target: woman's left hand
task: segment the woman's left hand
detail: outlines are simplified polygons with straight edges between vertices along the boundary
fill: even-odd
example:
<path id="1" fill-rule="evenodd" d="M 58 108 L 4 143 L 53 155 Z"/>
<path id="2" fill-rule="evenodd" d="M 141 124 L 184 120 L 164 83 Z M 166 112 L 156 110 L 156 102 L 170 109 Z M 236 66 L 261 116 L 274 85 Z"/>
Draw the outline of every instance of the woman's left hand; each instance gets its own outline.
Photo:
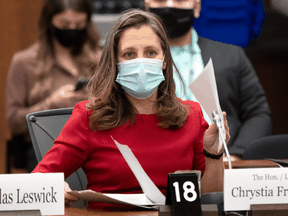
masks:
<path id="1" fill-rule="evenodd" d="M 220 155 L 224 150 L 224 144 L 222 144 L 220 151 L 218 151 L 219 139 L 219 132 L 217 127 L 215 123 L 212 123 L 206 131 L 205 131 L 203 139 L 203 147 L 208 153 L 216 155 Z M 226 112 L 223 112 L 224 124 L 226 136 L 226 142 L 227 144 L 230 139 L 230 137 L 228 123 L 226 117 Z"/>

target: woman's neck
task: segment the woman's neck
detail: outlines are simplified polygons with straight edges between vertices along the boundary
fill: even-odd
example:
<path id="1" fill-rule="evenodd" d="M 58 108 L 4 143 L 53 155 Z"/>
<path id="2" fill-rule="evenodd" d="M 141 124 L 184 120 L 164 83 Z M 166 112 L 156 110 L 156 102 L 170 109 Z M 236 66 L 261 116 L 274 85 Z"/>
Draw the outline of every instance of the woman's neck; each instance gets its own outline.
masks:
<path id="1" fill-rule="evenodd" d="M 157 101 L 157 97 L 158 91 L 157 89 L 151 96 L 145 99 L 138 99 L 131 96 L 127 93 L 125 92 L 126 97 L 127 97 L 131 104 L 135 107 L 139 114 L 156 114 L 158 109 Z"/>
<path id="2" fill-rule="evenodd" d="M 169 45 L 171 46 L 175 46 L 182 47 L 191 43 L 192 39 L 192 33 L 190 29 L 186 34 L 178 38 L 172 38 L 174 39 L 168 38 Z"/>

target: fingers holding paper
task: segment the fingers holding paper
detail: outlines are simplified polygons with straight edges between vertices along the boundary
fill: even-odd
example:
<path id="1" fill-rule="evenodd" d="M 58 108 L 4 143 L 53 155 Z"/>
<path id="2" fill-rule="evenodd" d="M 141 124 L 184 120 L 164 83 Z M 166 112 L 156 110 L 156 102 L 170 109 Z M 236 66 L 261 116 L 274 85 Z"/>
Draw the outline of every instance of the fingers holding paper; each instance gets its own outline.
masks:
<path id="1" fill-rule="evenodd" d="M 206 151 L 210 153 L 210 154 L 219 155 L 224 151 L 224 146 L 223 144 L 218 152 L 219 142 L 219 132 L 217 127 L 215 123 L 212 123 L 206 131 L 205 131 L 203 139 L 203 147 Z M 225 140 L 227 144 L 230 139 L 230 137 L 229 128 L 226 116 L 227 116 L 226 112 L 223 112 L 224 127 L 223 131 L 225 129 L 226 138 Z"/>
<path id="2" fill-rule="evenodd" d="M 224 125 L 226 137 L 225 142 L 228 143 L 228 140 L 229 142 L 231 136 L 230 135 L 228 123 L 227 118 L 227 113 L 226 112 L 222 112 L 223 114 L 224 121 Z"/>
<path id="3" fill-rule="evenodd" d="M 66 192 L 72 191 L 67 182 L 64 182 L 64 191 L 65 205 L 69 205 L 71 202 L 76 201 L 79 199 L 77 197 L 72 195 Z"/>

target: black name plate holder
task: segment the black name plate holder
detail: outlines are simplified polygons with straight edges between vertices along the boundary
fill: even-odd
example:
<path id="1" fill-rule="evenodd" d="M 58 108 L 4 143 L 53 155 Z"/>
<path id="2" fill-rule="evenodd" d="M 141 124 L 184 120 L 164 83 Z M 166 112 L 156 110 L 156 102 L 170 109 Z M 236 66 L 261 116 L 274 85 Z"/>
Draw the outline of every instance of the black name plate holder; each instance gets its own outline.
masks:
<path id="1" fill-rule="evenodd" d="M 202 212 L 201 205 L 199 189 L 198 184 L 198 178 L 196 173 L 173 173 L 168 175 L 167 190 L 166 201 L 165 205 L 172 205 L 172 212 L 174 216 L 202 216 Z"/>

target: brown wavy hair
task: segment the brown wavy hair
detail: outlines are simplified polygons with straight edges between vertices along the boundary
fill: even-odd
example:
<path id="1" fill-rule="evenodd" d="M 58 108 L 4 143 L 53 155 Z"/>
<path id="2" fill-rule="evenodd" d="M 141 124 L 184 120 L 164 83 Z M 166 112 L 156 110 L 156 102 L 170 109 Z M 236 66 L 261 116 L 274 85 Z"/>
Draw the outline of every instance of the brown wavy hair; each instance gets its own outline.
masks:
<path id="1" fill-rule="evenodd" d="M 87 77 L 91 77 L 92 73 L 86 68 L 94 68 L 93 72 L 94 72 L 96 66 L 95 60 L 91 56 L 89 52 L 97 52 L 100 36 L 93 24 L 91 18 L 93 11 L 92 3 L 88 0 L 44 0 L 44 2 L 40 16 L 38 25 L 39 37 L 38 60 L 39 60 L 38 71 L 38 77 L 41 81 L 41 78 L 48 76 L 55 61 L 54 52 L 53 42 L 54 30 L 52 23 L 52 19 L 55 15 L 65 11 L 65 10 L 70 9 L 79 12 L 83 12 L 87 14 L 87 25 L 85 29 L 84 36 L 86 40 L 85 46 L 80 46 L 76 47 L 71 50 L 71 54 L 78 67 L 79 71 L 83 76 Z"/>
<path id="2" fill-rule="evenodd" d="M 176 67 L 172 59 L 164 25 L 157 15 L 137 9 L 131 9 L 123 13 L 122 13 L 108 34 L 99 64 L 95 72 L 88 85 L 89 99 L 87 106 L 88 110 L 92 110 L 89 123 L 91 130 L 106 130 L 121 126 L 129 120 L 131 125 L 135 120 L 137 110 L 126 97 L 122 88 L 115 80 L 118 73 L 117 62 L 118 43 L 124 31 L 130 28 L 138 28 L 144 25 L 150 26 L 160 39 L 162 49 L 165 57 L 164 62 L 166 62 L 166 68 L 163 72 L 165 79 L 159 86 L 157 98 L 158 110 L 156 114 L 159 120 L 159 125 L 165 129 L 178 129 L 184 125 L 188 115 L 188 111 L 186 106 L 182 104 L 175 94 L 175 84 L 173 78 L 173 66 Z"/>

